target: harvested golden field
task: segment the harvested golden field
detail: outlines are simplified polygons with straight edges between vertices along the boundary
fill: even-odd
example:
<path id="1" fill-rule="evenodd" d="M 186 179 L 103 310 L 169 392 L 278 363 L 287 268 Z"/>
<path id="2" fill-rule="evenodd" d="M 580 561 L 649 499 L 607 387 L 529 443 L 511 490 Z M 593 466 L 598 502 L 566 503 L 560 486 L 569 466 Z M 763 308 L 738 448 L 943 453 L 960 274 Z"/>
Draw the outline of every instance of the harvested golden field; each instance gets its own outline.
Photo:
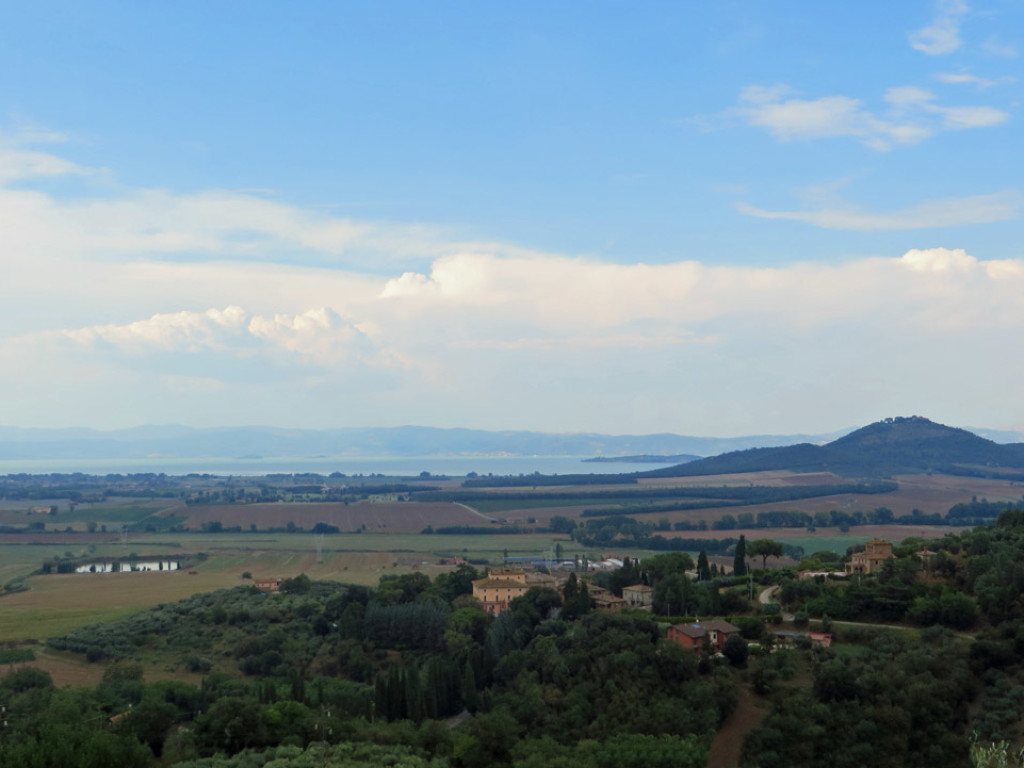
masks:
<path id="1" fill-rule="evenodd" d="M 0 533 L 0 544 L 105 544 L 116 543 L 122 539 L 117 532 L 98 533 L 90 533 L 83 531 L 66 532 L 62 531 L 47 531 L 43 532 L 27 531 L 23 533 Z M 129 533 L 127 538 L 137 537 L 143 534 Z"/>
<path id="2" fill-rule="evenodd" d="M 825 485 L 847 483 L 852 480 L 827 472 L 801 473 L 786 470 L 770 470 L 772 471 L 666 478 L 640 478 L 637 488 L 690 487 L 712 486 L 716 487 L 729 486 L 771 486 L 775 487 L 791 485 Z"/>
<path id="3" fill-rule="evenodd" d="M 662 537 L 704 540 L 712 540 L 738 537 L 744 534 L 748 541 L 765 538 L 782 541 L 790 539 L 817 539 L 828 540 L 840 538 L 837 528 L 822 527 L 812 532 L 802 528 L 749 528 L 729 530 L 683 531 L 659 532 Z M 945 526 L 865 525 L 851 527 L 849 533 L 843 536 L 850 538 L 852 542 L 876 538 L 897 541 L 912 537 L 931 539 L 940 538 L 949 533 L 958 533 L 968 529 L 963 527 Z"/>
<path id="4" fill-rule="evenodd" d="M 780 511 L 799 511 L 811 514 L 839 510 L 844 512 L 867 511 L 886 506 L 898 516 L 911 514 L 915 508 L 926 514 L 945 514 L 957 503 L 969 502 L 974 498 L 992 501 L 1019 501 L 1024 495 L 1024 482 L 943 475 L 905 475 L 892 478 L 900 485 L 897 491 L 879 494 L 836 494 L 805 499 L 727 507 L 710 507 L 637 516 L 642 520 L 654 521 L 664 518 L 673 523 L 682 521 L 714 523 L 726 515 Z M 797 475 L 780 471 L 687 479 L 702 481 L 691 486 L 725 485 L 717 480 L 744 478 L 742 483 L 730 483 L 736 485 L 784 486 L 789 485 L 827 485 L 843 479 L 823 473 Z M 544 509 L 545 520 L 552 515 L 579 516 L 582 507 L 549 508 Z M 520 512 L 505 512 L 509 519 L 522 517 Z M 713 531 L 720 536 L 728 532 Z M 623 512 L 636 514 L 637 509 Z M 530 510 L 531 515 L 541 510 Z"/>
<path id="5" fill-rule="evenodd" d="M 234 547 L 220 551 L 211 546 L 207 561 L 189 570 L 109 573 L 59 574 L 30 576 L 27 580 L 28 591 L 3 596 L 0 600 L 0 641 L 41 640 L 90 623 L 120 618 L 161 603 L 177 601 L 197 593 L 249 584 L 241 575 L 248 572 L 255 578 L 288 578 L 304 573 L 313 578 L 376 586 L 382 575 L 420 570 L 432 577 L 448 568 L 436 565 L 438 558 L 412 553 L 399 555 L 386 552 L 346 552 L 325 550 L 319 559 L 310 542 L 310 548 L 301 550 L 265 549 L 245 550 Z"/>
<path id="6" fill-rule="evenodd" d="M 336 526 L 342 531 L 354 531 L 363 529 L 369 532 L 418 533 L 428 526 L 477 525 L 487 522 L 472 510 L 463 505 L 444 502 L 405 502 L 383 503 L 360 502 L 356 503 L 263 503 L 239 505 L 183 506 L 165 511 L 164 515 L 187 516 L 186 527 L 192 530 L 201 529 L 204 523 L 219 522 L 226 528 L 237 526 L 248 530 L 253 524 L 260 530 L 286 527 L 289 522 L 300 528 L 308 530 L 320 522 Z"/>

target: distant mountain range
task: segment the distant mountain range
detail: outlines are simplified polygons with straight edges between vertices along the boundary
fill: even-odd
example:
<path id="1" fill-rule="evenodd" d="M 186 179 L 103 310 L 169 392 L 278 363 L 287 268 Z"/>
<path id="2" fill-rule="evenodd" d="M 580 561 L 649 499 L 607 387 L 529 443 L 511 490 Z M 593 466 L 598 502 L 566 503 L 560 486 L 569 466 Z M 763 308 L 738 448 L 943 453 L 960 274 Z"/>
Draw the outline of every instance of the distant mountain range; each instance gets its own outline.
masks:
<path id="1" fill-rule="evenodd" d="M 684 465 L 696 470 L 724 460 L 730 466 L 767 464 L 821 467 L 834 462 L 841 451 L 854 447 L 842 438 L 849 430 L 813 435 L 756 435 L 730 438 L 698 437 L 666 433 L 646 435 L 610 435 L 594 433 L 546 433 L 530 431 L 493 431 L 406 426 L 390 428 L 356 428 L 317 430 L 289 429 L 259 426 L 228 428 L 199 428 L 171 425 L 104 431 L 88 429 L 29 429 L 0 426 L 0 460 L 51 459 L 116 459 L 265 458 L 473 456 L 671 457 L 716 457 Z M 1023 439 L 1016 433 L 998 433 L 998 440 Z M 956 430 L 990 447 L 996 444 L 961 430 Z"/>
<path id="2" fill-rule="evenodd" d="M 824 445 L 802 443 L 780 447 L 762 447 L 730 452 L 674 466 L 640 473 L 648 477 L 677 477 L 782 470 L 804 472 L 827 471 L 846 476 L 874 476 L 931 471 L 976 476 L 1008 476 L 1024 478 L 1024 443 L 1000 444 L 962 429 L 942 425 L 918 416 L 886 419 L 853 431 Z"/>
<path id="3" fill-rule="evenodd" d="M 478 456 L 632 456 L 644 454 L 705 456 L 749 447 L 786 445 L 797 440 L 819 442 L 839 436 L 840 432 L 823 435 L 760 435 L 731 438 L 712 438 L 662 434 L 632 436 L 590 433 L 564 434 L 527 431 L 493 431 L 406 426 L 391 428 L 358 428 L 319 430 L 289 429 L 257 426 L 232 428 L 194 428 L 172 425 L 140 427 L 114 431 L 83 429 L 28 429 L 0 426 L 0 460 L 33 459 L 182 458 L 365 457 Z"/>

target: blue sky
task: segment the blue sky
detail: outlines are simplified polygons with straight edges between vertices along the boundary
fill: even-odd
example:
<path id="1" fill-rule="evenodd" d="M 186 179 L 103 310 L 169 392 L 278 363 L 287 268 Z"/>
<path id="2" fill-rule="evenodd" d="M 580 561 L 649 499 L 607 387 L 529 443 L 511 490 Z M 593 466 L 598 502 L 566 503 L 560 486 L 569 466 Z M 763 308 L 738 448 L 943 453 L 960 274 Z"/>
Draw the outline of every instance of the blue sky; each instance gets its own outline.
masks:
<path id="1" fill-rule="evenodd" d="M 150 423 L 352 426 L 396 424 L 719 435 L 828 430 L 913 412 L 953 424 L 1019 428 L 1023 273 L 1020 108 L 1024 7 L 1012 0 L 923 2 L 545 3 L 32 3 L 6 9 L 0 41 L 0 355 L 17 374 L 0 384 L 8 425 L 113 427 Z"/>

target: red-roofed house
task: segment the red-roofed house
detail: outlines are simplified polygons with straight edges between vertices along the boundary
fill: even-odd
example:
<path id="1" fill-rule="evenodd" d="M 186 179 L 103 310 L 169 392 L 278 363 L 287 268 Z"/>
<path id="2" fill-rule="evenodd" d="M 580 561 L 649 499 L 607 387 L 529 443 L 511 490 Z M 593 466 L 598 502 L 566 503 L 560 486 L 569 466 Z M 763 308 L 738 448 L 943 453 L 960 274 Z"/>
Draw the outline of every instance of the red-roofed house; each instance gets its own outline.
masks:
<path id="1" fill-rule="evenodd" d="M 705 640 L 716 650 L 721 650 L 728 638 L 739 632 L 739 628 L 722 619 L 703 620 L 690 624 L 679 624 L 671 626 L 668 630 L 667 635 L 668 639 L 677 642 L 685 647 L 700 651 L 703 647 Z"/>

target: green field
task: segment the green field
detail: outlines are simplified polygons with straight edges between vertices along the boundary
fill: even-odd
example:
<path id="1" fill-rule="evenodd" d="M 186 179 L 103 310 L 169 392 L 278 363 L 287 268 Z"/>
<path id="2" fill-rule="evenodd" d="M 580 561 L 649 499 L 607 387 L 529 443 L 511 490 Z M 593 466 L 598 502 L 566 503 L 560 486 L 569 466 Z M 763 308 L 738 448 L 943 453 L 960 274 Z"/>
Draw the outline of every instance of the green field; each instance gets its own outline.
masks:
<path id="1" fill-rule="evenodd" d="M 311 534 L 226 533 L 174 534 L 133 534 L 125 543 L 0 543 L 0 584 L 26 577 L 27 591 L 0 596 L 0 641 L 39 639 L 67 632 L 81 625 L 123 617 L 153 605 L 245 583 L 241 575 L 248 572 L 256 578 L 289 577 L 306 572 L 310 577 L 376 586 L 382 576 L 420 570 L 432 577 L 443 570 L 438 559 L 457 556 L 495 566 L 501 564 L 506 553 L 510 556 L 545 555 L 561 542 L 564 557 L 600 558 L 601 552 L 577 546 L 562 535 L 485 535 L 343 534 L 323 536 L 319 558 L 316 538 Z M 147 573 L 34 575 L 45 561 L 60 557 L 160 557 L 203 552 L 208 559 L 184 571 Z"/>
<path id="2" fill-rule="evenodd" d="M 50 516 L 44 520 L 48 527 L 61 526 L 66 524 L 88 522 L 121 524 L 126 523 L 135 523 L 153 515 L 164 509 L 180 506 L 179 502 L 173 500 L 157 500 L 143 504 L 135 503 L 120 505 L 97 505 L 79 506 L 73 511 L 62 511 L 55 515 Z"/>
<path id="3" fill-rule="evenodd" d="M 227 533 L 134 533 L 123 543 L 115 539 L 106 542 L 46 543 L 47 534 L 35 534 L 31 539 L 44 543 L 16 543 L 0 543 L 0 584 L 26 577 L 27 591 L 0 596 L 0 640 L 41 639 L 88 623 L 122 617 L 149 606 L 206 591 L 239 585 L 247 571 L 257 578 L 294 576 L 306 572 L 310 577 L 376 586 L 382 576 L 419 570 L 433 577 L 442 570 L 439 559 L 458 556 L 478 564 L 501 565 L 505 556 L 547 556 L 560 543 L 564 559 L 578 556 L 597 560 L 609 551 L 637 558 L 657 553 L 626 547 L 609 547 L 604 552 L 580 546 L 563 535 L 537 534 L 505 535 L 443 535 L 366 533 L 325 535 L 319 540 L 310 533 Z M 45 561 L 59 558 L 154 556 L 206 553 L 207 559 L 185 572 L 129 574 L 56 574 L 31 576 Z M 808 555 L 819 550 L 830 550 L 842 554 L 851 546 L 871 537 L 853 532 L 843 535 L 784 538 L 784 543 L 802 546 Z M 152 514 L 152 506 L 128 505 L 116 509 L 126 515 Z"/>

